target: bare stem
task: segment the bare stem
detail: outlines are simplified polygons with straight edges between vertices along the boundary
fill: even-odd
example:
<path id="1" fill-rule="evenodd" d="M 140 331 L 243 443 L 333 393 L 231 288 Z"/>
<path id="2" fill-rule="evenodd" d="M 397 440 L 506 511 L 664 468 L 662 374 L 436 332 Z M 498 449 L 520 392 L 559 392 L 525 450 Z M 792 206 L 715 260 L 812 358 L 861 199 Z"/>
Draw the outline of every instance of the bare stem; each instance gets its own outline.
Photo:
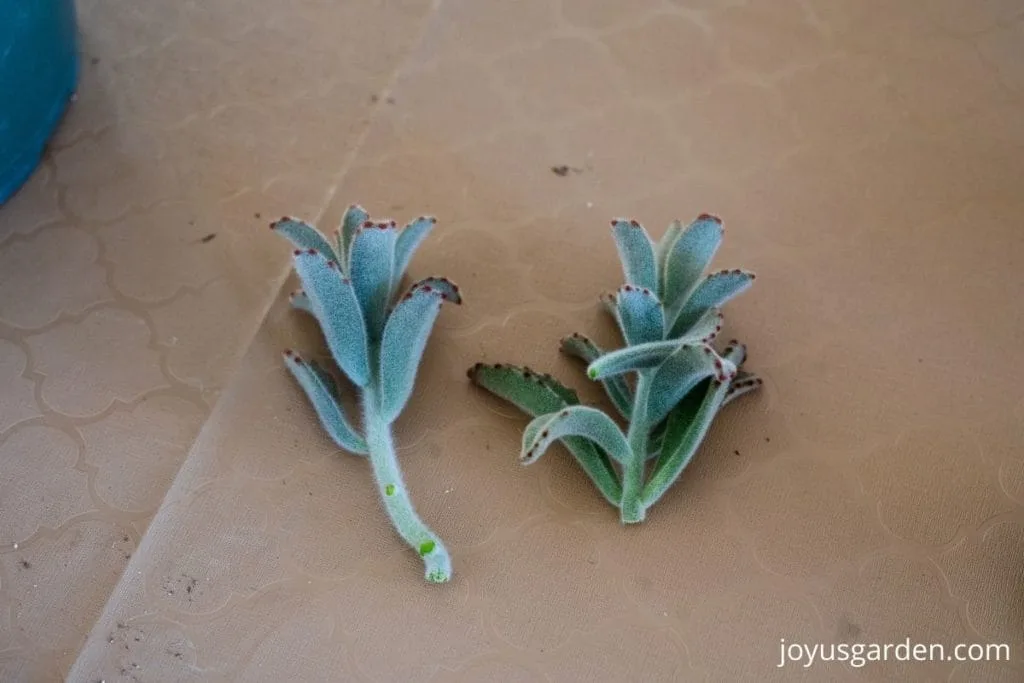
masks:
<path id="1" fill-rule="evenodd" d="M 398 533 L 423 559 L 425 566 L 425 578 L 432 583 L 443 583 L 448 581 L 452 574 L 451 560 L 447 550 L 441 540 L 418 516 L 404 484 L 394 447 L 390 424 L 380 416 L 377 406 L 377 392 L 372 381 L 362 392 L 365 430 L 371 465 L 384 506 Z"/>

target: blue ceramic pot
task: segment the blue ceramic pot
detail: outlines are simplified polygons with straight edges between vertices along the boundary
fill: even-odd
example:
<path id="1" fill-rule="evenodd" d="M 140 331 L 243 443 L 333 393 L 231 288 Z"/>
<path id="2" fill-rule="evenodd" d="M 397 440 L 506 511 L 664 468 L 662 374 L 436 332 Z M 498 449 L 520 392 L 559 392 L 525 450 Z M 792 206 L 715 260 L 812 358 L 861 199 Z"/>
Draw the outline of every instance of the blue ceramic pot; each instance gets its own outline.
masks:
<path id="1" fill-rule="evenodd" d="M 27 179 L 39 163 L 45 146 L 60 121 L 77 85 L 79 63 L 77 26 L 74 0 L 0 0 L 0 204 L 4 203 Z"/>

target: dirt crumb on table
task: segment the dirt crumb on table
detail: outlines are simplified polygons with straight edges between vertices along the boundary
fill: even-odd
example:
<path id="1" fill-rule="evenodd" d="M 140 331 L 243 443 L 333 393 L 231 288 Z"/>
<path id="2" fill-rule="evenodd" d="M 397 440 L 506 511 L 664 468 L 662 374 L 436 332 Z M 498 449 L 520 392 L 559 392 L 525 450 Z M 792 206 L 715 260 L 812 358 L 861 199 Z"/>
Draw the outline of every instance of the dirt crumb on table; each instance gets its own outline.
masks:
<path id="1" fill-rule="evenodd" d="M 555 174 L 561 177 L 567 176 L 570 172 L 575 173 L 582 173 L 583 169 L 573 167 L 566 165 L 555 165 L 557 166 L 552 166 L 550 170 Z"/>

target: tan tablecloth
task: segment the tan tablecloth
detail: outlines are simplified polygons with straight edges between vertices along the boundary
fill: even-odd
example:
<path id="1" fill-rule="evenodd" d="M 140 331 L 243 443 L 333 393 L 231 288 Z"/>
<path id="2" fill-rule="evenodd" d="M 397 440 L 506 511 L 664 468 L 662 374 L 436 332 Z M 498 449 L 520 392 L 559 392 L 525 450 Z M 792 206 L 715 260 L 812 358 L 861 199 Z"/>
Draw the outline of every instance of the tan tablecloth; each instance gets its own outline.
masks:
<path id="1" fill-rule="evenodd" d="M 0 215 L 0 679 L 16 681 L 505 681 L 1021 680 L 1024 639 L 1024 418 L 1022 178 L 1024 9 L 1012 1 L 643 2 L 439 2 L 130 4 L 94 1 L 81 3 L 86 55 L 81 96 L 36 178 Z M 659 236 L 669 221 L 704 211 L 724 216 L 727 240 L 714 264 L 756 270 L 756 287 L 726 308 L 728 337 L 741 336 L 766 387 L 725 410 L 685 478 L 638 527 L 624 528 L 560 449 L 525 470 L 514 463 L 524 417 L 468 386 L 464 370 L 477 360 L 514 362 L 552 371 L 596 401 L 600 395 L 557 351 L 558 337 L 576 330 L 614 341 L 595 299 L 621 282 L 607 219 L 634 216 Z M 413 399 L 396 432 L 414 500 L 454 552 L 456 580 L 445 587 L 424 585 L 416 558 L 395 538 L 374 496 L 366 462 L 334 451 L 280 361 L 281 347 L 323 352 L 313 326 L 284 305 L 287 245 L 266 230 L 267 220 L 288 212 L 333 225 L 353 200 L 398 221 L 431 212 L 441 223 L 412 263 L 411 276 L 448 275 L 464 289 L 466 304 L 441 313 Z M 781 641 L 803 643 L 1008 643 L 1011 663 L 935 661 L 778 667 Z"/>

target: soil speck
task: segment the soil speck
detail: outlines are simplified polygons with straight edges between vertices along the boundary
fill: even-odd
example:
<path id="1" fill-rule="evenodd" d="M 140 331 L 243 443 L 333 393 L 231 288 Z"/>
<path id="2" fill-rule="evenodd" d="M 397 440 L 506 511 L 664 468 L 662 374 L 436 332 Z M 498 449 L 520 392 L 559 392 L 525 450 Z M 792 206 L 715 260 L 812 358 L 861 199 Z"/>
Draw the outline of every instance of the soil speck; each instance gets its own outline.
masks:
<path id="1" fill-rule="evenodd" d="M 571 167 L 567 165 L 558 165 L 551 167 L 551 171 L 555 174 L 561 177 L 567 176 L 570 172 L 577 173 L 582 173 L 582 169 Z"/>
<path id="2" fill-rule="evenodd" d="M 32 566 L 30 562 L 26 560 L 22 559 L 20 562 L 21 567 L 25 569 L 30 569 Z"/>
<path id="3" fill-rule="evenodd" d="M 218 234 L 214 233 L 210 233 L 202 238 L 201 239 L 200 241 L 205 244 L 210 242 L 216 238 Z"/>

